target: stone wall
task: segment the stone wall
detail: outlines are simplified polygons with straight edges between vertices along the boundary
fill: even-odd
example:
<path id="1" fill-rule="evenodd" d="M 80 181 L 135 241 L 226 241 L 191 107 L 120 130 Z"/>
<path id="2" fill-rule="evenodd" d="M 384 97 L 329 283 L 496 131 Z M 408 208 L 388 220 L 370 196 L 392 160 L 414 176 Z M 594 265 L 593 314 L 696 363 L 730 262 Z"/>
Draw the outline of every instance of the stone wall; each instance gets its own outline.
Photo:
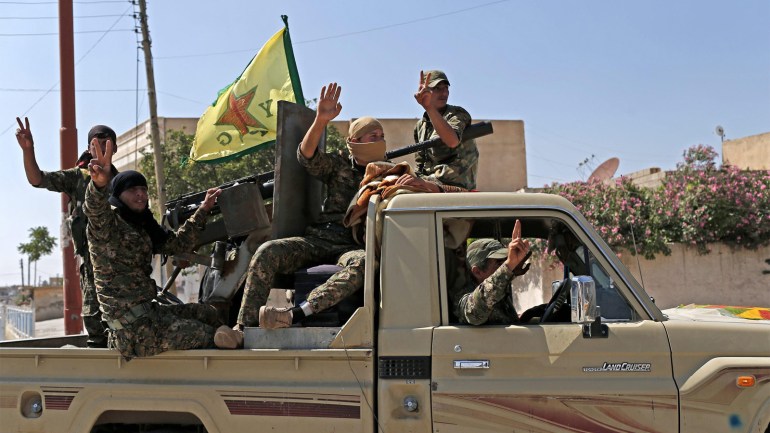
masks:
<path id="1" fill-rule="evenodd" d="M 723 244 L 710 244 L 711 252 L 702 256 L 696 249 L 679 244 L 674 244 L 670 246 L 672 252 L 670 256 L 657 255 L 655 260 L 649 260 L 639 257 L 639 265 L 637 265 L 637 258 L 629 253 L 622 254 L 621 259 L 638 281 L 642 281 L 639 270 L 641 268 L 645 289 L 650 296 L 654 297 L 659 308 L 664 309 L 692 303 L 701 304 L 720 304 L 736 306 L 759 306 L 770 307 L 770 264 L 765 260 L 770 260 L 770 246 L 755 250 L 735 249 Z"/>

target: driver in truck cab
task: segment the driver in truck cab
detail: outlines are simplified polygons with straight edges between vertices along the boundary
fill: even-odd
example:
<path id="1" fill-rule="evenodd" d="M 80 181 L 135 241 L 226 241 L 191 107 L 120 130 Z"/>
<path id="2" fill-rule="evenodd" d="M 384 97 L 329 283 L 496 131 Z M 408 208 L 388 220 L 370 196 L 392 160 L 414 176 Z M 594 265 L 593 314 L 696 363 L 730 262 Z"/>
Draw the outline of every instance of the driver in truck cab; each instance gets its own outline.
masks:
<path id="1" fill-rule="evenodd" d="M 525 264 L 531 254 L 529 241 L 521 238 L 521 223 L 516 219 L 511 240 L 506 247 L 496 240 L 487 238 L 477 239 L 469 245 L 466 255 L 466 262 L 471 278 L 461 293 L 450 294 L 450 301 L 456 302 L 455 314 L 461 322 L 473 325 L 494 324 L 511 324 L 519 321 L 513 302 L 511 290 L 511 283 L 515 277 L 524 275 L 529 269 L 530 264 Z"/>

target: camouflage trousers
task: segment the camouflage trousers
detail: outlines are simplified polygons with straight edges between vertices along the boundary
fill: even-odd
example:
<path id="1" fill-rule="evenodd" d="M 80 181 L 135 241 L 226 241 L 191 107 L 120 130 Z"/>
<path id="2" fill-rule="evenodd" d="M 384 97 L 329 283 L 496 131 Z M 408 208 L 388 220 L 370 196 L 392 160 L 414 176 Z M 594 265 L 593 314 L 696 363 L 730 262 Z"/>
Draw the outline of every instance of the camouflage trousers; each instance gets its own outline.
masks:
<path id="1" fill-rule="evenodd" d="M 99 308 L 99 302 L 97 298 L 97 293 L 94 281 L 93 268 L 89 258 L 85 258 L 79 269 L 80 280 L 80 284 L 82 295 L 82 317 L 85 329 L 88 335 L 87 346 L 94 348 L 107 348 L 107 333 L 108 329 L 106 325 L 102 320 L 102 314 Z"/>
<path id="2" fill-rule="evenodd" d="M 179 350 L 215 347 L 214 342 L 214 335 L 217 328 L 222 325 L 215 308 L 208 305 L 200 304 L 162 305 L 152 303 L 153 310 L 123 329 L 110 331 L 110 347 L 117 349 L 126 360 L 136 357 L 147 357 L 170 350 Z"/>
<path id="3" fill-rule="evenodd" d="M 330 277 L 325 283 L 312 290 L 308 295 L 306 300 L 310 305 L 314 313 L 321 312 L 337 304 L 347 297 L 363 287 L 364 283 L 365 263 L 365 250 L 359 249 L 342 254 L 337 261 L 337 265 L 343 268 Z"/>
<path id="4" fill-rule="evenodd" d="M 349 294 L 363 286 L 363 254 L 359 260 L 349 257 L 341 257 L 345 254 L 361 247 L 354 242 L 350 230 L 345 231 L 308 227 L 305 236 L 271 240 L 261 245 L 252 257 L 249 266 L 240 310 L 237 321 L 244 326 L 258 326 L 258 308 L 265 305 L 276 274 L 290 274 L 304 267 L 319 263 L 342 262 L 349 263 L 353 266 L 337 272 L 330 280 L 337 278 L 335 283 L 318 293 L 316 305 L 324 308 L 344 298 L 332 293 L 332 286 Z M 314 311 L 318 311 L 313 305 Z"/>

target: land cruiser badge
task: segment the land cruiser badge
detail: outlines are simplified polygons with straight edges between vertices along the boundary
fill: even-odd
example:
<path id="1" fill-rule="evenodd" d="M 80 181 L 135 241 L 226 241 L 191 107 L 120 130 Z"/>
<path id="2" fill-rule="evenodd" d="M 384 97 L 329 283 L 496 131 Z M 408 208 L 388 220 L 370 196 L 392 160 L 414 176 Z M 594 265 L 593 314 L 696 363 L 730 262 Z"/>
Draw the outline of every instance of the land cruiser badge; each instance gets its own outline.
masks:
<path id="1" fill-rule="evenodd" d="M 630 362 L 612 363 L 604 362 L 602 366 L 594 367 L 583 367 L 583 372 L 651 372 L 651 363 L 628 363 Z"/>

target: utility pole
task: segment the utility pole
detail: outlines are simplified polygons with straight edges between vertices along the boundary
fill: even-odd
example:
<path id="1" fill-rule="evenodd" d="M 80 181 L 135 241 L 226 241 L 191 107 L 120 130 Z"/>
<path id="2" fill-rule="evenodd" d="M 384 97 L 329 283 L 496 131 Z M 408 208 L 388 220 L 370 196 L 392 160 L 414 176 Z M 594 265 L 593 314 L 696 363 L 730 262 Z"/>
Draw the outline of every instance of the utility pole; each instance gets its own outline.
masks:
<path id="1" fill-rule="evenodd" d="M 73 163 L 77 158 L 77 135 L 75 109 L 74 48 L 73 15 L 73 0 L 58 0 L 59 24 L 60 81 L 61 89 L 61 96 L 60 163 L 62 170 L 71 168 Z M 64 329 L 66 335 L 80 334 L 83 330 L 82 311 L 82 296 L 74 254 L 73 243 L 74 242 L 62 242 L 63 276 Z M 63 219 L 68 215 L 69 197 L 65 194 L 61 194 L 61 210 Z M 32 284 L 28 277 L 27 283 Z"/>
<path id="2" fill-rule="evenodd" d="M 157 113 L 157 103 L 151 47 L 146 9 L 146 0 L 138 0 L 140 9 L 140 21 L 142 37 L 142 46 L 144 54 L 146 70 L 151 130 L 151 140 L 153 149 L 155 172 L 157 183 L 157 194 L 158 200 L 157 207 L 161 218 L 165 211 L 166 196 L 165 191 L 164 164 L 162 157 L 160 143 L 160 136 Z"/>
<path id="3" fill-rule="evenodd" d="M 160 144 L 160 135 L 157 112 L 157 100 L 155 86 L 153 63 L 151 48 L 151 40 L 149 34 L 147 13 L 146 12 L 146 0 L 138 0 L 140 11 L 139 15 L 142 37 L 142 45 L 145 61 L 150 116 L 151 134 L 151 140 L 153 148 L 154 164 L 157 186 L 157 195 L 158 199 L 157 208 L 161 219 L 165 212 L 166 194 L 164 171 L 164 162 L 162 156 Z M 165 286 L 166 277 L 170 271 L 171 263 L 167 263 L 166 269 L 160 265 L 161 279 Z M 174 288 L 171 293 L 176 293 Z"/>

